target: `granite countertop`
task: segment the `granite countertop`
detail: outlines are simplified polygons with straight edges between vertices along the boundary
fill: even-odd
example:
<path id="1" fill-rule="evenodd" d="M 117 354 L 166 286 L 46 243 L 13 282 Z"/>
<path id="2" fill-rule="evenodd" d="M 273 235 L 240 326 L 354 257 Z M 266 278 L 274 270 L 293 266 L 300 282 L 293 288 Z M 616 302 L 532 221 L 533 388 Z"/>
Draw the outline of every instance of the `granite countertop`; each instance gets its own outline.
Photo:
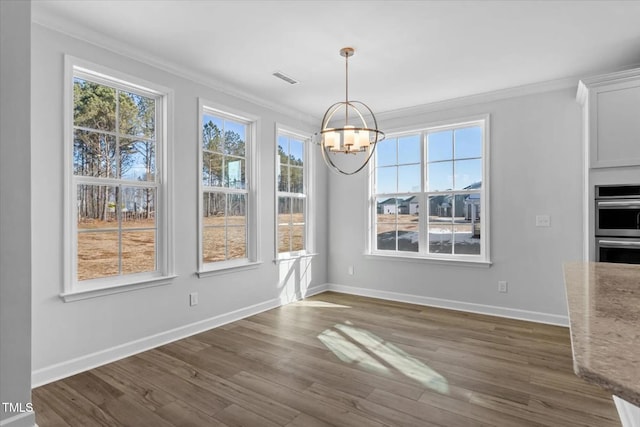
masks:
<path id="1" fill-rule="evenodd" d="M 640 265 L 605 263 L 575 263 L 564 264 L 564 273 L 570 323 L 571 337 L 575 374 L 610 391 L 615 395 L 640 407 Z"/>

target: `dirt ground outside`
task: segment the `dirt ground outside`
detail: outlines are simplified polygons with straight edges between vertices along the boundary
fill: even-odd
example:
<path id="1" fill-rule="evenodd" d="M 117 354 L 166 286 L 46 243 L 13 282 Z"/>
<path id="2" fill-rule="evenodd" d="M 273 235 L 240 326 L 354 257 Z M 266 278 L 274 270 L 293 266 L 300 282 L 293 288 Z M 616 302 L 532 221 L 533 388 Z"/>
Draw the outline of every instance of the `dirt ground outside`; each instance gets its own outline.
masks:
<path id="1" fill-rule="evenodd" d="M 156 267 L 156 232 L 154 219 L 137 219 L 122 222 L 121 242 L 116 221 L 84 220 L 78 223 L 77 258 L 77 276 L 79 281 L 128 274 L 154 271 Z M 222 215 L 203 218 L 203 262 L 211 262 L 247 258 L 247 241 L 246 220 L 244 215 L 230 216 L 226 218 Z M 279 252 L 295 251 L 304 249 L 304 216 L 300 213 L 291 215 L 279 215 L 278 236 L 278 244 Z"/>
<path id="2" fill-rule="evenodd" d="M 429 244 L 429 253 L 480 254 L 480 238 L 473 237 L 471 221 L 460 218 L 444 218 L 431 215 L 428 220 Z M 417 215 L 401 214 L 378 214 L 376 227 L 377 243 L 377 250 L 394 250 L 410 252 L 419 252 L 419 219 Z M 455 242 L 452 242 L 452 237 L 455 233 Z"/>
<path id="3" fill-rule="evenodd" d="M 77 250 L 77 277 L 79 281 L 120 275 L 120 269 L 123 274 L 128 274 L 153 271 L 156 269 L 156 232 L 154 219 L 139 219 L 141 220 L 124 221 L 121 236 L 121 243 L 116 221 L 82 220 L 78 225 Z M 120 267 L 120 242 L 122 254 Z"/>

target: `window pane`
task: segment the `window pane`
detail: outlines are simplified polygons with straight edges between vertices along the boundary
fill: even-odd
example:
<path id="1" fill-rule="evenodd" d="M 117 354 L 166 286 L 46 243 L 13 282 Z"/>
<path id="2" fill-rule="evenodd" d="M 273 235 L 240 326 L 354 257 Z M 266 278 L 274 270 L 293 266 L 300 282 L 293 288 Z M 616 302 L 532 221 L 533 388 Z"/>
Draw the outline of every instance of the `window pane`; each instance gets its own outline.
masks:
<path id="1" fill-rule="evenodd" d="M 156 164 L 155 159 L 155 143 L 152 141 L 147 141 L 133 140 L 125 138 L 120 138 L 120 144 L 121 178 L 129 180 L 142 181 L 154 181 Z"/>
<path id="2" fill-rule="evenodd" d="M 455 130 L 455 156 L 457 159 L 466 158 L 482 158 L 482 129 L 478 126 Z"/>
<path id="3" fill-rule="evenodd" d="M 304 224 L 305 222 L 304 210 L 305 204 L 305 200 L 300 198 L 292 198 L 291 202 L 292 214 L 292 223 L 297 224 Z"/>
<path id="4" fill-rule="evenodd" d="M 119 235 L 118 231 L 102 231 L 97 227 L 88 232 L 79 232 L 77 236 L 77 277 L 78 281 L 115 276 L 119 275 Z"/>
<path id="5" fill-rule="evenodd" d="M 227 229 L 227 243 L 228 259 L 239 259 L 247 257 L 246 246 L 246 226 L 228 226 Z"/>
<path id="6" fill-rule="evenodd" d="M 77 277 L 79 281 L 98 278 L 114 276 L 119 274 L 119 224 L 116 209 L 118 197 L 118 189 L 112 186 L 78 185 L 77 194 Z"/>
<path id="7" fill-rule="evenodd" d="M 78 78 L 74 78 L 74 126 L 83 127 L 96 130 L 104 131 L 115 132 L 116 128 L 116 89 L 88 81 Z"/>
<path id="8" fill-rule="evenodd" d="M 375 148 L 376 152 L 376 166 L 382 166 L 393 165 L 397 164 L 397 139 L 392 138 L 390 139 L 386 139 L 381 142 L 377 143 Z"/>
<path id="9" fill-rule="evenodd" d="M 305 240 L 305 227 L 301 225 L 296 225 L 292 227 L 292 234 L 291 251 L 300 251 L 304 250 Z"/>
<path id="10" fill-rule="evenodd" d="M 96 132 L 92 132 L 79 130 L 74 130 L 74 145 L 73 158 L 74 174 L 77 175 L 108 178 L 112 178 L 116 176 L 116 141 L 114 136 Z"/>
<path id="11" fill-rule="evenodd" d="M 209 193 L 205 192 L 203 195 L 203 224 L 206 226 L 216 225 L 214 226 L 224 226 L 225 222 L 226 202 L 226 196 L 224 193 L 214 192 Z"/>
<path id="12" fill-rule="evenodd" d="M 444 160 L 448 160 L 453 158 L 453 131 L 449 130 L 446 131 L 436 132 L 428 134 L 427 141 L 427 161 L 430 162 Z"/>
<path id="13" fill-rule="evenodd" d="M 119 103 L 118 107 L 120 132 L 124 134 L 136 136 L 141 136 L 153 138 L 155 133 L 155 102 L 153 99 L 127 92 L 121 91 L 119 95 Z"/>
<path id="14" fill-rule="evenodd" d="M 397 228 L 398 228 L 397 234 L 398 246 L 398 251 L 418 252 L 419 248 L 419 232 L 417 224 L 409 224 L 399 223 Z"/>
<path id="15" fill-rule="evenodd" d="M 225 120 L 224 125 L 225 125 L 224 134 L 224 153 L 244 157 L 245 153 L 246 129 L 246 125 L 232 121 Z"/>
<path id="16" fill-rule="evenodd" d="M 221 261 L 226 260 L 226 249 L 225 244 L 226 242 L 225 227 L 205 227 L 203 229 L 203 263 Z"/>
<path id="17" fill-rule="evenodd" d="M 202 163 L 203 173 L 202 177 L 204 186 L 217 187 L 223 186 L 223 174 L 222 170 L 223 160 L 223 155 L 214 153 L 204 152 L 203 155 L 203 165 Z"/>
<path id="18" fill-rule="evenodd" d="M 482 179 L 482 159 L 474 159 L 472 160 L 460 160 L 454 162 L 455 174 L 455 190 L 474 188 L 472 189 L 480 188 Z"/>
<path id="19" fill-rule="evenodd" d="M 456 214 L 455 223 L 455 242 L 454 253 L 461 254 L 469 254 L 480 255 L 480 244 L 481 230 L 480 226 L 481 208 L 481 198 L 479 193 L 468 194 L 458 195 L 456 199 L 456 204 L 460 209 L 456 208 L 456 211 L 460 210 L 459 214 Z"/>
<path id="20" fill-rule="evenodd" d="M 291 166 L 289 170 L 290 172 L 290 192 L 297 193 L 304 193 L 303 180 L 303 168 L 299 167 Z"/>
<path id="21" fill-rule="evenodd" d="M 398 164 L 421 163 L 420 148 L 420 135 L 413 135 L 410 136 L 399 138 L 398 143 Z"/>
<path id="22" fill-rule="evenodd" d="M 86 229 L 118 227 L 118 220 L 116 210 L 116 204 L 118 197 L 118 188 L 111 186 L 87 185 L 78 185 L 77 190 L 77 221 L 78 229 Z"/>
<path id="23" fill-rule="evenodd" d="M 288 197 L 278 197 L 278 224 L 289 224 L 292 222 L 291 211 L 291 199 Z"/>
<path id="24" fill-rule="evenodd" d="M 121 208 L 122 227 L 144 227 L 155 228 L 155 189 L 150 188 L 128 187 L 123 187 L 120 204 Z"/>
<path id="25" fill-rule="evenodd" d="M 227 225 L 246 225 L 246 198 L 244 194 L 228 194 L 227 215 Z"/>
<path id="26" fill-rule="evenodd" d="M 226 178 L 227 186 L 231 188 L 241 189 L 245 189 L 245 160 L 240 158 L 232 157 L 228 156 L 225 158 L 226 166 Z"/>
<path id="27" fill-rule="evenodd" d="M 428 169 L 428 191 L 444 191 L 453 189 L 453 161 L 447 161 L 445 162 L 429 163 L 427 167 Z"/>
<path id="28" fill-rule="evenodd" d="M 278 177 L 278 191 L 282 191 L 287 192 L 289 191 L 289 167 L 285 164 L 281 164 Z"/>
<path id="29" fill-rule="evenodd" d="M 396 233 L 396 223 L 377 223 L 376 230 L 377 240 L 376 242 L 378 250 L 390 250 L 395 251 L 397 242 Z"/>
<path id="30" fill-rule="evenodd" d="M 419 163 L 418 165 L 398 166 L 398 192 L 404 193 L 405 192 L 417 192 L 421 191 L 421 169 Z"/>
<path id="31" fill-rule="evenodd" d="M 291 139 L 290 142 L 290 164 L 298 166 L 304 166 L 304 146 L 302 141 Z"/>
<path id="32" fill-rule="evenodd" d="M 397 202 L 396 198 L 377 198 L 377 206 L 378 222 L 396 222 L 397 206 Z"/>
<path id="33" fill-rule="evenodd" d="M 289 138 L 285 136 L 280 135 L 279 137 L 278 135 L 278 155 L 280 159 L 280 163 L 283 164 L 288 164 L 289 154 Z"/>
<path id="34" fill-rule="evenodd" d="M 377 208 L 376 223 L 376 231 L 377 239 L 376 248 L 380 250 L 396 250 L 396 227 L 398 206 L 396 198 L 378 198 L 376 201 Z"/>
<path id="35" fill-rule="evenodd" d="M 122 273 L 125 274 L 156 271 L 156 234 L 155 230 L 138 230 L 136 231 L 127 231 L 122 233 Z"/>
<path id="36" fill-rule="evenodd" d="M 393 193 L 397 192 L 397 167 L 392 166 L 390 167 L 384 167 L 376 168 L 376 192 L 382 194 L 389 193 Z"/>
<path id="37" fill-rule="evenodd" d="M 453 213 L 454 205 L 454 199 L 451 194 L 447 195 L 429 196 L 429 208 L 428 229 L 429 253 L 452 253 Z"/>
<path id="38" fill-rule="evenodd" d="M 290 252 L 291 237 L 290 235 L 292 226 L 288 225 L 279 225 L 278 228 L 278 253 Z"/>
<path id="39" fill-rule="evenodd" d="M 418 252 L 419 248 L 419 199 L 414 196 L 402 200 L 398 199 L 398 210 L 397 219 L 398 223 L 397 230 L 398 250 L 403 251 Z"/>
<path id="40" fill-rule="evenodd" d="M 439 224 L 434 227 L 429 229 L 429 253 L 435 253 L 452 254 L 452 230 L 453 226 L 450 224 Z"/>
<path id="41" fill-rule="evenodd" d="M 206 150 L 222 153 L 223 149 L 222 145 L 223 139 L 222 133 L 223 129 L 223 122 L 220 118 L 206 114 L 203 115 L 203 149 Z"/>

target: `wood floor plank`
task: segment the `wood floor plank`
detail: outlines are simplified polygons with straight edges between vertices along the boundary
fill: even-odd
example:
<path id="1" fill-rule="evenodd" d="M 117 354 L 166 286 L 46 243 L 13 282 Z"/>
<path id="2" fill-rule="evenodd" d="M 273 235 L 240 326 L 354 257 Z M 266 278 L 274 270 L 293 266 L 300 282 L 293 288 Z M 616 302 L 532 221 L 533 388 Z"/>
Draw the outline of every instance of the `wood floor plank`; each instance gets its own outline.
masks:
<path id="1" fill-rule="evenodd" d="M 274 389 L 272 384 L 255 375 L 243 372 L 234 377 L 234 380 L 254 390 L 257 390 L 265 394 L 270 393 L 272 398 L 288 406 L 297 408 L 302 412 L 329 423 L 340 426 L 351 427 L 368 427 L 383 426 L 384 424 L 372 418 L 365 417 L 345 409 L 340 405 L 333 405 L 317 400 L 312 399 L 305 395 L 298 393 L 292 393 L 288 390 L 282 389 Z"/>
<path id="2" fill-rule="evenodd" d="M 40 427 L 99 426 L 286 426 L 291 427 L 450 426 L 561 426 L 618 427 L 620 423 L 610 394 L 578 378 L 573 372 L 568 328 L 329 292 L 213 329 L 32 390 L 37 421 Z"/>
<path id="3" fill-rule="evenodd" d="M 179 400 L 177 400 L 161 407 L 156 410 L 156 414 L 161 417 L 172 425 L 183 427 L 199 427 L 203 426 L 220 427 L 227 427 L 227 425 L 215 418 L 211 417 L 191 406 Z"/>
<path id="4" fill-rule="evenodd" d="M 196 368 L 182 361 L 163 354 L 161 351 L 149 351 L 139 356 L 154 363 L 175 375 L 195 385 L 214 394 L 224 401 L 229 403 L 228 407 L 232 405 L 239 406 L 258 414 L 281 425 L 288 423 L 297 416 L 299 412 L 276 402 L 267 396 L 261 395 L 226 379 L 218 377 L 206 371 L 200 371 Z"/>
<path id="5" fill-rule="evenodd" d="M 305 393 L 315 399 L 318 399 L 330 404 L 340 406 L 353 412 L 377 419 L 386 424 L 393 425 L 401 425 L 404 427 L 423 427 L 438 426 L 425 420 L 414 417 L 409 414 L 372 402 L 364 398 L 359 398 L 333 389 L 320 384 L 313 384 Z"/>

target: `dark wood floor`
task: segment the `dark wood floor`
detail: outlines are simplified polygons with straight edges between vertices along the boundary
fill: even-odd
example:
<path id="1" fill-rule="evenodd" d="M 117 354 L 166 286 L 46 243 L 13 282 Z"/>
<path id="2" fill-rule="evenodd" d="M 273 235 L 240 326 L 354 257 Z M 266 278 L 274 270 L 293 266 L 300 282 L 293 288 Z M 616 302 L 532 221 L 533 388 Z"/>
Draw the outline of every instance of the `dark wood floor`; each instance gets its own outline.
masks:
<path id="1" fill-rule="evenodd" d="M 620 426 L 610 395 L 574 376 L 568 329 L 558 327 L 346 295 L 329 292 L 218 328 L 32 390 L 38 426 L 241 426 L 447 426 Z"/>

